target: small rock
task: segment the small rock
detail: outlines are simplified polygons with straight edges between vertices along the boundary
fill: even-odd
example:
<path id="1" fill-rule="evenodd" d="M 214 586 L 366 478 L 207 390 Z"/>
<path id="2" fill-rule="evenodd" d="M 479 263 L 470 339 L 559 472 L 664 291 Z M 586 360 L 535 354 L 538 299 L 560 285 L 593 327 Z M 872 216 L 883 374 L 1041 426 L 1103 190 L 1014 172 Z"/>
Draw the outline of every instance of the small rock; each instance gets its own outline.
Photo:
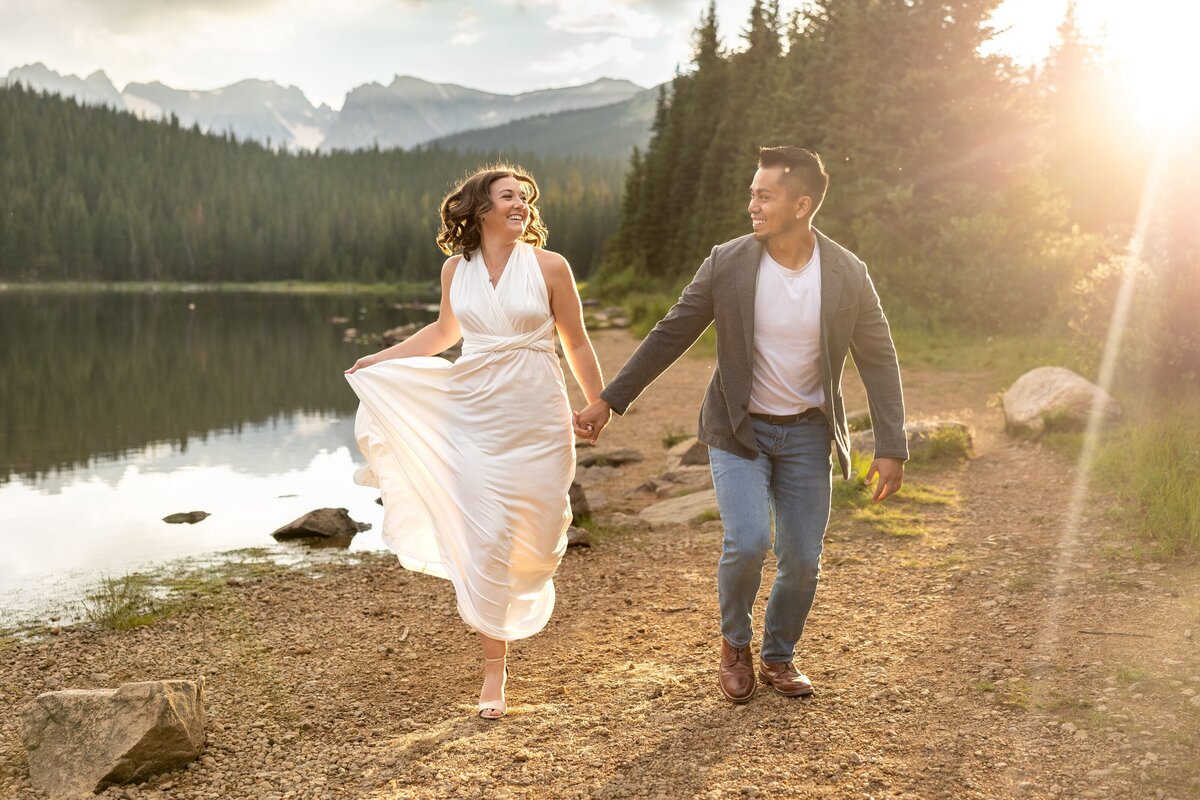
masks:
<path id="1" fill-rule="evenodd" d="M 568 547 L 585 547 L 590 548 L 592 545 L 590 532 L 585 528 L 574 526 L 570 526 L 567 530 L 567 537 Z"/>
<path id="2" fill-rule="evenodd" d="M 577 455 L 577 467 L 607 466 L 618 467 L 626 464 L 639 462 L 645 459 L 641 451 L 629 448 L 619 450 L 598 452 L 594 448 Z"/>
<path id="3" fill-rule="evenodd" d="M 203 511 L 192 511 L 186 512 L 173 513 L 163 518 L 163 521 L 170 524 L 195 524 L 205 519 L 211 515 L 207 512 Z"/>
<path id="4" fill-rule="evenodd" d="M 645 523 L 639 516 L 618 512 L 614 512 L 602 516 L 598 518 L 599 523 L 605 527 L 622 529 L 623 528 L 640 529 L 645 527 Z"/>
<path id="5" fill-rule="evenodd" d="M 707 490 L 663 501 L 652 505 L 642 510 L 639 516 L 653 528 L 665 525 L 691 522 L 702 516 L 710 514 L 718 514 L 715 490 Z"/>
<path id="6" fill-rule="evenodd" d="M 709 461 L 709 455 L 708 446 L 700 442 L 698 438 L 693 437 L 670 448 L 667 460 L 668 470 L 675 470 L 682 466 L 708 465 Z"/>
<path id="7" fill-rule="evenodd" d="M 323 538 L 327 539 L 352 537 L 359 532 L 371 529 L 370 523 L 360 523 L 353 520 L 345 508 L 322 508 L 310 512 L 273 532 L 272 536 L 279 541 L 308 538 Z"/>
<path id="8" fill-rule="evenodd" d="M 602 466 L 594 466 L 577 469 L 575 479 L 582 487 L 589 487 L 595 484 L 624 476 L 624 472 L 616 467 Z"/>
<path id="9" fill-rule="evenodd" d="M 590 515 L 591 511 L 586 491 L 577 478 L 572 483 L 569 490 L 569 502 L 573 517 L 572 522 L 576 521 L 580 518 Z"/>

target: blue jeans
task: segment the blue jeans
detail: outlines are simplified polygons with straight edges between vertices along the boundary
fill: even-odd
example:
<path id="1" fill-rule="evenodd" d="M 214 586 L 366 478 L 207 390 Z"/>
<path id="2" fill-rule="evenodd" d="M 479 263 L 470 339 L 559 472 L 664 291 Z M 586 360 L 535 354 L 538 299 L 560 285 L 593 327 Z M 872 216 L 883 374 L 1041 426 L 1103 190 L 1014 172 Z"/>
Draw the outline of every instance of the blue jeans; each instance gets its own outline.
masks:
<path id="1" fill-rule="evenodd" d="M 711 471 L 724 527 L 723 550 L 717 570 L 722 634 L 730 644 L 739 648 L 749 644 L 753 636 L 752 609 L 761 581 L 764 558 L 771 544 L 772 521 L 777 572 L 766 609 L 761 657 L 770 662 L 791 662 L 814 599 L 819 576 L 823 539 L 830 513 L 831 489 L 830 431 L 822 416 L 784 426 L 752 419 L 759 451 L 757 458 L 748 459 L 717 448 L 710 448 Z"/>

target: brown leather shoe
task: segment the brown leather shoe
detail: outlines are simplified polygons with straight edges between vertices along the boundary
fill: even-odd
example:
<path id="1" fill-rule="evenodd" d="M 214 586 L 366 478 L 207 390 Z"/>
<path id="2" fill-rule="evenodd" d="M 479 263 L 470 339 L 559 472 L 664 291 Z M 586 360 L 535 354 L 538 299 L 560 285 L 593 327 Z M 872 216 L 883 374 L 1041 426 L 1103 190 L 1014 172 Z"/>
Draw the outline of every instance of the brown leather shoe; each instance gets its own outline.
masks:
<path id="1" fill-rule="evenodd" d="M 760 660 L 759 674 L 765 684 L 770 686 L 779 694 L 790 697 L 807 696 L 813 694 L 813 687 L 811 681 L 803 674 L 797 671 L 792 662 L 773 663 Z"/>
<path id="2" fill-rule="evenodd" d="M 752 662 L 751 650 L 749 645 L 740 648 L 732 646 L 723 636 L 719 672 L 719 685 L 722 692 L 733 703 L 745 703 L 753 696 L 756 683 Z"/>

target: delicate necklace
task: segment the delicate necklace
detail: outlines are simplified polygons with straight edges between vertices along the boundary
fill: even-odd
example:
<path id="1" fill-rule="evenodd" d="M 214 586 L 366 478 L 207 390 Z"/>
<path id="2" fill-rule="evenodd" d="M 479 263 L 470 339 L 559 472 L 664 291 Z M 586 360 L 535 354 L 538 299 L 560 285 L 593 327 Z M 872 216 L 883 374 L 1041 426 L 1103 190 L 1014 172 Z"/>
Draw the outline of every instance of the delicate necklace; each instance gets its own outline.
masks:
<path id="1" fill-rule="evenodd" d="M 507 260 L 498 267 L 499 268 L 494 269 L 487 264 L 486 258 L 484 258 L 482 248 L 480 248 L 480 257 L 483 262 L 484 266 L 489 278 L 489 281 L 495 286 L 500 276 L 503 272 L 507 264 Z"/>

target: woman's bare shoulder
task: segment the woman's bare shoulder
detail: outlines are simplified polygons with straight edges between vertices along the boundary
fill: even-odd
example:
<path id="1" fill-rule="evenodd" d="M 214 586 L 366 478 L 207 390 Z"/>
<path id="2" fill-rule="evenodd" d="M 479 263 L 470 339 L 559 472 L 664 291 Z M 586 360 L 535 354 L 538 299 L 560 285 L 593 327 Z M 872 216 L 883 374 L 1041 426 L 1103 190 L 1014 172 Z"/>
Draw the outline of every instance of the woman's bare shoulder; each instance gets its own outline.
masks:
<path id="1" fill-rule="evenodd" d="M 462 261 L 462 254 L 455 254 L 447 258 L 443 264 L 441 273 L 443 278 L 452 278 L 456 269 Z"/>
<path id="2" fill-rule="evenodd" d="M 538 261 L 539 266 L 545 275 L 549 276 L 570 274 L 570 269 L 567 261 L 561 254 L 538 247 L 534 247 L 534 252 Z"/>

